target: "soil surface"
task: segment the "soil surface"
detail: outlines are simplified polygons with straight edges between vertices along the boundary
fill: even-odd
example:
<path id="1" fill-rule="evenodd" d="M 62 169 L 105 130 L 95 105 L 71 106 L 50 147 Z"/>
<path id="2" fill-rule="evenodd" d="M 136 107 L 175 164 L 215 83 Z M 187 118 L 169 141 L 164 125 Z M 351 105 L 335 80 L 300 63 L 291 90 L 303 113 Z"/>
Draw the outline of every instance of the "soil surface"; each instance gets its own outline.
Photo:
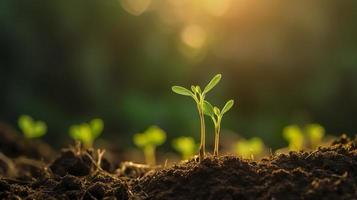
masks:
<path id="1" fill-rule="evenodd" d="M 357 139 L 352 140 L 344 135 L 327 147 L 321 147 L 317 150 L 312 152 L 292 152 L 288 154 L 274 155 L 257 162 L 241 159 L 235 156 L 227 156 L 217 157 L 209 156 L 200 163 L 194 159 L 168 167 L 151 167 L 124 161 L 120 166 L 113 166 L 103 155 L 103 151 L 83 149 L 78 146 L 64 149 L 48 161 L 26 153 L 26 146 L 20 151 L 13 152 L 5 149 L 18 149 L 15 143 L 0 143 L 0 199 L 116 199 L 120 200 L 132 199 L 189 200 L 193 199 L 212 200 L 255 199 L 357 199 Z M 2 146 L 7 144 L 14 145 L 10 147 Z M 0 141 L 5 141 L 1 137 Z"/>

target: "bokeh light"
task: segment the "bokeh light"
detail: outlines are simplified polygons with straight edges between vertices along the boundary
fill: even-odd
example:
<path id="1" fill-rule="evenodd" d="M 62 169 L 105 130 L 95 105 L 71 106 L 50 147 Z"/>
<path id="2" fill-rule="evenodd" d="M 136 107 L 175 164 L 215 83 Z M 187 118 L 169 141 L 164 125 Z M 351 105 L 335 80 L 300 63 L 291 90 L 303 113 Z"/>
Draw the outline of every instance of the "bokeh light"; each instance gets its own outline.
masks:
<path id="1" fill-rule="evenodd" d="M 197 25 L 187 25 L 183 30 L 181 34 L 181 38 L 184 43 L 190 47 L 197 49 L 201 48 L 205 45 L 207 38 L 206 32 L 205 31 L 201 26 Z"/>

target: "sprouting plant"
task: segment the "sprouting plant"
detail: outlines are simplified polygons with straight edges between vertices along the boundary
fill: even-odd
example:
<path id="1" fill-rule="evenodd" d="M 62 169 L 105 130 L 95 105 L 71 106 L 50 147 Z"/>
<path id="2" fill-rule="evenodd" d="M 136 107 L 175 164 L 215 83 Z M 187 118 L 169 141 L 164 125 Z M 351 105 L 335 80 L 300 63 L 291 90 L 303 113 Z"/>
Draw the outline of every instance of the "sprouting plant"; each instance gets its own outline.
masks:
<path id="1" fill-rule="evenodd" d="M 210 116 L 213 122 L 214 126 L 215 139 L 214 152 L 213 156 L 218 156 L 219 150 L 219 143 L 220 135 L 221 123 L 223 115 L 231 109 L 234 104 L 234 102 L 233 100 L 229 100 L 225 105 L 222 110 L 215 106 L 214 107 L 207 101 L 204 102 L 204 113 L 209 116 Z"/>
<path id="2" fill-rule="evenodd" d="M 288 141 L 289 145 L 289 150 L 294 151 L 298 151 L 302 150 L 304 143 L 304 135 L 302 131 L 299 126 L 295 125 L 291 125 L 284 128 L 283 133 L 284 138 Z"/>
<path id="3" fill-rule="evenodd" d="M 34 121 L 30 116 L 26 115 L 23 115 L 19 117 L 18 121 L 18 125 L 26 138 L 37 138 L 42 136 L 46 134 L 47 132 L 47 126 L 45 122 L 41 121 Z"/>
<path id="4" fill-rule="evenodd" d="M 246 159 L 250 158 L 254 159 L 254 156 L 260 155 L 263 151 L 264 149 L 264 145 L 263 141 L 259 138 L 258 137 L 254 137 L 249 140 L 240 140 L 237 142 L 235 147 L 237 154 Z"/>
<path id="5" fill-rule="evenodd" d="M 102 119 L 97 118 L 92 120 L 88 123 L 83 123 L 78 125 L 74 125 L 70 127 L 69 132 L 70 136 L 75 140 L 82 142 L 85 147 L 89 148 L 93 146 L 93 143 L 95 139 L 101 135 L 104 128 L 104 123 Z"/>
<path id="6" fill-rule="evenodd" d="M 315 149 L 316 148 L 320 145 L 325 134 L 325 128 L 318 124 L 308 124 L 305 129 L 306 131 L 306 135 L 309 140 L 311 147 L 311 148 Z"/>
<path id="7" fill-rule="evenodd" d="M 166 140 L 166 133 L 161 129 L 157 126 L 151 126 L 143 133 L 138 133 L 134 135 L 133 140 L 134 144 L 143 150 L 144 152 L 145 159 L 147 164 L 151 165 L 155 165 L 156 163 L 156 157 L 155 155 L 156 147 L 162 145 Z"/>
<path id="8" fill-rule="evenodd" d="M 201 131 L 200 134 L 201 138 L 199 152 L 199 160 L 201 161 L 204 159 L 205 155 L 205 128 L 204 109 L 204 105 L 206 94 L 216 86 L 219 82 L 221 78 L 221 74 L 216 74 L 213 78 L 207 85 L 202 92 L 200 86 L 191 86 L 191 91 L 183 87 L 179 86 L 174 86 L 172 87 L 172 91 L 178 94 L 192 97 L 196 104 L 200 120 Z"/>
<path id="9" fill-rule="evenodd" d="M 196 150 L 196 145 L 193 137 L 180 137 L 173 140 L 172 143 L 173 148 L 180 153 L 181 153 L 182 157 L 183 160 L 187 160 L 191 158 L 194 154 Z"/>

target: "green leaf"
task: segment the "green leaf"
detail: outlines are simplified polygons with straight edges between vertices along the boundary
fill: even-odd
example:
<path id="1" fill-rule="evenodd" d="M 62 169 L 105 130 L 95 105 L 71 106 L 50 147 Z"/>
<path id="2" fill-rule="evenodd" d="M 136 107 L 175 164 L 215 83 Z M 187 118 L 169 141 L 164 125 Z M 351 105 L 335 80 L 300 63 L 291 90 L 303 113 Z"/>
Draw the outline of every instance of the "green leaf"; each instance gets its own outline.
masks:
<path id="1" fill-rule="evenodd" d="M 79 140 L 80 134 L 79 126 L 78 125 L 74 125 L 70 127 L 69 131 L 69 135 L 75 140 Z"/>
<path id="2" fill-rule="evenodd" d="M 172 89 L 172 91 L 178 94 L 186 96 L 194 96 L 194 94 L 192 92 L 185 88 L 180 86 L 173 86 Z"/>
<path id="3" fill-rule="evenodd" d="M 36 122 L 34 127 L 33 128 L 33 133 L 32 137 L 34 138 L 36 137 L 40 137 L 46 134 L 47 130 L 47 126 L 45 122 L 41 121 L 37 121 L 39 122 Z"/>
<path id="4" fill-rule="evenodd" d="M 78 125 L 74 125 L 70 127 L 69 133 L 72 138 L 81 142 L 87 147 L 91 147 L 93 143 L 94 139 L 90 125 L 86 123 L 85 123 Z"/>
<path id="5" fill-rule="evenodd" d="M 191 91 L 194 93 L 196 93 L 196 87 L 192 85 L 191 87 Z"/>
<path id="6" fill-rule="evenodd" d="M 197 93 L 201 94 L 202 92 L 200 86 L 196 86 L 195 88 Z"/>
<path id="7" fill-rule="evenodd" d="M 204 101 L 203 107 L 204 115 L 205 113 L 208 117 L 209 116 L 213 117 L 214 115 L 214 111 L 213 107 L 208 101 Z"/>
<path id="8" fill-rule="evenodd" d="M 177 151 L 182 154 L 183 159 L 187 159 L 191 158 L 194 154 L 196 150 L 196 145 L 194 139 L 195 138 L 189 137 L 180 137 L 175 139 L 174 139 L 172 143 L 173 148 Z"/>
<path id="9" fill-rule="evenodd" d="M 134 144 L 140 148 L 142 148 L 146 146 L 147 146 L 148 142 L 146 135 L 142 133 L 138 133 L 133 136 L 133 140 Z"/>
<path id="10" fill-rule="evenodd" d="M 215 115 L 218 116 L 219 116 L 221 112 L 219 108 L 215 106 L 214 106 L 213 110 Z"/>
<path id="11" fill-rule="evenodd" d="M 163 130 L 157 126 L 150 126 L 145 132 L 148 142 L 152 145 L 157 146 L 162 145 L 166 140 L 166 134 L 164 130 Z"/>
<path id="12" fill-rule="evenodd" d="M 283 136 L 289 143 L 289 150 L 294 151 L 299 151 L 303 148 L 304 144 L 304 134 L 300 127 L 296 125 L 291 125 L 286 127 L 285 127 L 283 131 Z"/>
<path id="13" fill-rule="evenodd" d="M 31 138 L 31 136 L 33 132 L 33 128 L 34 124 L 33 120 L 30 116 L 26 115 L 22 115 L 18 120 L 18 125 L 22 131 L 25 137 L 27 138 Z"/>
<path id="14" fill-rule="evenodd" d="M 46 134 L 47 130 L 47 126 L 45 122 L 41 121 L 34 121 L 30 116 L 26 115 L 21 115 L 18 121 L 18 124 L 23 133 L 26 138 L 37 138 L 42 136 Z"/>
<path id="15" fill-rule="evenodd" d="M 203 92 L 203 94 L 206 94 L 207 93 L 217 85 L 221 79 L 221 74 L 218 74 L 208 83 Z"/>
<path id="16" fill-rule="evenodd" d="M 90 123 L 90 126 L 92 131 L 93 137 L 96 138 L 101 134 L 104 128 L 104 124 L 103 120 L 102 120 L 98 118 L 95 118 L 97 119 L 93 119 Z"/>
<path id="17" fill-rule="evenodd" d="M 225 105 L 222 110 L 221 115 L 225 114 L 227 112 L 232 108 L 234 104 L 234 100 L 229 100 Z"/>

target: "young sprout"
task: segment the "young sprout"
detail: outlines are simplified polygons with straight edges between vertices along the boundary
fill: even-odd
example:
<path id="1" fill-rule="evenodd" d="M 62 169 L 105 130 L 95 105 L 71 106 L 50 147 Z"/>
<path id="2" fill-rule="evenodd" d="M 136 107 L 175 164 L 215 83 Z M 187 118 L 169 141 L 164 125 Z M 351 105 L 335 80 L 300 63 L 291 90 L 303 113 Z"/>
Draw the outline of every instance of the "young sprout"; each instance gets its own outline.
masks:
<path id="1" fill-rule="evenodd" d="M 133 140 L 134 144 L 140 148 L 143 149 L 145 158 L 147 164 L 151 165 L 155 165 L 156 164 L 156 160 L 155 153 L 156 147 L 162 145 L 166 140 L 166 134 L 163 130 L 156 126 L 151 126 L 143 133 L 138 133 L 134 135 Z"/>
<path id="2" fill-rule="evenodd" d="M 202 92 L 201 88 L 198 86 L 191 86 L 191 91 L 183 87 L 179 86 L 174 86 L 172 87 L 172 91 L 178 94 L 192 97 L 196 104 L 200 120 L 201 132 L 200 131 L 201 138 L 199 152 L 199 160 L 201 161 L 204 159 L 205 155 L 205 130 L 204 109 L 204 104 L 205 98 L 207 93 L 215 87 L 219 82 L 221 78 L 221 74 L 218 74 L 214 76 L 214 77 L 207 85 Z"/>
<path id="3" fill-rule="evenodd" d="M 221 122 L 223 115 L 231 109 L 234 104 L 234 102 L 233 100 L 229 100 L 225 105 L 222 110 L 215 106 L 214 107 L 207 101 L 204 102 L 204 113 L 209 116 L 210 116 L 214 124 L 215 141 L 214 150 L 214 156 L 218 156 L 219 150 L 219 142 L 220 136 Z"/>
<path id="4" fill-rule="evenodd" d="M 322 140 L 325 134 L 325 128 L 318 124 L 310 124 L 305 127 L 306 132 L 307 136 L 310 142 L 311 148 L 315 149 L 316 148 L 322 143 Z"/>
<path id="5" fill-rule="evenodd" d="M 37 138 L 42 136 L 46 134 L 47 132 L 47 126 L 45 122 L 41 121 L 34 121 L 30 116 L 26 115 L 23 115 L 19 117 L 18 121 L 18 125 L 22 131 L 25 137 L 29 139 L 32 138 Z"/>
<path id="6" fill-rule="evenodd" d="M 88 123 L 83 123 L 78 125 L 74 125 L 70 127 L 69 132 L 70 136 L 75 140 L 82 142 L 85 147 L 88 148 L 92 147 L 93 145 L 94 140 L 101 135 L 104 128 L 104 123 L 102 119 L 97 118 L 92 120 Z"/>
<path id="7" fill-rule="evenodd" d="M 260 155 L 263 151 L 264 149 L 264 145 L 263 141 L 259 138 L 258 137 L 254 137 L 249 140 L 239 140 L 236 144 L 236 150 L 237 154 L 241 156 L 242 158 L 247 159 L 251 158 L 254 159 L 254 156 Z"/>
<path id="8" fill-rule="evenodd" d="M 191 158 L 194 154 L 196 150 L 196 145 L 193 137 L 180 137 L 173 140 L 172 145 L 174 149 L 180 153 L 181 153 L 182 157 L 183 160 L 187 160 Z"/>
<path id="9" fill-rule="evenodd" d="M 290 151 L 298 151 L 302 150 L 304 143 L 304 135 L 301 129 L 296 125 L 291 125 L 284 128 L 283 133 L 284 138 L 289 142 L 289 147 L 288 147 Z"/>

